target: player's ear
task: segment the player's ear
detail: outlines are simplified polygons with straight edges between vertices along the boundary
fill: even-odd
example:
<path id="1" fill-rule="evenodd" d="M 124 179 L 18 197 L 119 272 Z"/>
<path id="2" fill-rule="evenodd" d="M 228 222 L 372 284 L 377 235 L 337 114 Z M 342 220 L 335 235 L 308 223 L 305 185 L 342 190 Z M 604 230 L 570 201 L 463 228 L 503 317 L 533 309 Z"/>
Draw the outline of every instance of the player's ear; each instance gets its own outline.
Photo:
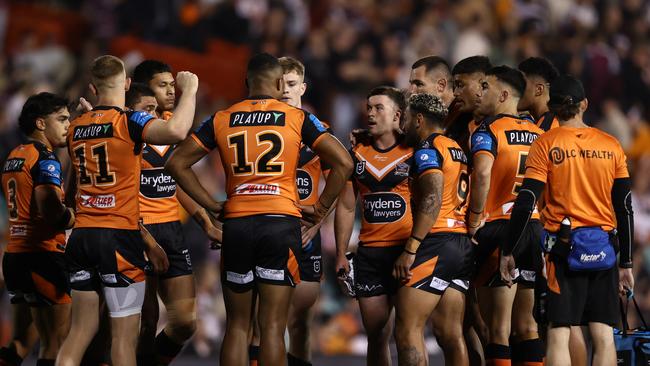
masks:
<path id="1" fill-rule="evenodd" d="M 442 78 L 437 81 L 438 88 L 438 92 L 440 93 L 443 93 L 447 86 L 447 82 L 446 78 Z"/>
<path id="2" fill-rule="evenodd" d="M 282 92 L 283 92 L 284 88 L 284 82 L 282 78 L 278 78 L 276 81 L 276 87 L 277 91 Z"/>
<path id="3" fill-rule="evenodd" d="M 502 103 L 506 101 L 508 99 L 509 95 L 510 94 L 508 89 L 503 89 L 500 95 L 499 101 Z"/>
<path id="4" fill-rule="evenodd" d="M 126 77 L 125 84 L 125 91 L 128 91 L 130 87 L 131 83 L 131 79 L 129 76 L 127 79 Z"/>
<path id="5" fill-rule="evenodd" d="M 539 83 L 535 84 L 535 94 L 533 94 L 537 97 L 541 96 L 544 92 L 545 89 L 545 85 L 542 83 Z"/>
<path id="6" fill-rule="evenodd" d="M 305 94 L 307 87 L 307 85 L 304 81 L 302 84 L 301 82 L 300 95 L 301 96 L 303 96 Z"/>
<path id="7" fill-rule="evenodd" d="M 586 98 L 580 102 L 580 108 L 582 112 L 586 111 L 588 107 L 588 99 Z"/>
<path id="8" fill-rule="evenodd" d="M 397 109 L 395 113 L 394 120 L 394 121 L 398 121 L 400 120 L 402 115 L 402 111 L 399 109 Z"/>
<path id="9" fill-rule="evenodd" d="M 91 92 L 94 96 L 98 96 L 98 90 L 94 84 L 93 83 L 89 83 L 89 88 Z"/>
<path id="10" fill-rule="evenodd" d="M 37 130 L 41 131 L 45 131 L 46 127 L 46 124 L 44 119 L 42 118 L 37 118 L 35 121 L 35 126 Z"/>

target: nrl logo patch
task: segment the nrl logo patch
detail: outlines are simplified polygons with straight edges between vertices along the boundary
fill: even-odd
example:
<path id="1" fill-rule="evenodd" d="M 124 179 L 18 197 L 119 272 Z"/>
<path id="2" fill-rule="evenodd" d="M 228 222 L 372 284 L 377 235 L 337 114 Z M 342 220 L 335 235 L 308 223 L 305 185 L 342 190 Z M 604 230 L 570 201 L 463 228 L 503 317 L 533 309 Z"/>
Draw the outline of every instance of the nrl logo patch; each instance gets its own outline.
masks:
<path id="1" fill-rule="evenodd" d="M 355 169 L 356 174 L 360 175 L 361 174 L 365 171 L 365 167 L 366 163 L 365 161 L 361 161 L 356 164 L 356 171 Z"/>

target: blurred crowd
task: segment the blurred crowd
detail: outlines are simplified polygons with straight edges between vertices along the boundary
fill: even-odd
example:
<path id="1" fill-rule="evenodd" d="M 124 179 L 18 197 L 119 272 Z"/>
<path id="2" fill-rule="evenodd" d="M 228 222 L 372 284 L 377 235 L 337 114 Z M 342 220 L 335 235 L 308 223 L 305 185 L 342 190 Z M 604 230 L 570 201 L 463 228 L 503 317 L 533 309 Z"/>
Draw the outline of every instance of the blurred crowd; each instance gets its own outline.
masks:
<path id="1" fill-rule="evenodd" d="M 617 137 L 627 152 L 634 183 L 633 200 L 636 222 L 635 270 L 637 277 L 636 293 L 643 311 L 650 319 L 650 173 L 650 76 L 650 0 L 248 0 L 48 0 L 19 2 L 80 14 L 88 25 L 80 43 L 72 45 L 28 32 L 20 35 L 20 41 L 10 49 L 3 42 L 10 29 L 12 1 L 0 0 L 0 47 L 4 50 L 0 59 L 0 158 L 21 141 L 16 120 L 23 103 L 29 95 L 41 91 L 59 92 L 74 100 L 81 96 L 89 97 L 86 68 L 94 57 L 106 53 L 115 37 L 128 34 L 150 42 L 204 53 L 207 41 L 216 38 L 250 48 L 251 52 L 265 51 L 278 56 L 291 55 L 305 62 L 308 87 L 303 105 L 331 124 L 335 133 L 345 142 L 350 129 L 364 126 L 365 95 L 374 85 L 387 84 L 406 88 L 412 63 L 420 57 L 433 54 L 443 56 L 452 64 L 466 57 L 478 54 L 488 55 L 494 65 L 505 64 L 515 66 L 525 57 L 542 56 L 551 60 L 559 70 L 580 77 L 586 86 L 590 109 L 584 120 Z M 353 300 L 346 299 L 337 288 L 333 267 L 334 247 L 332 220 L 323 226 L 324 278 L 313 339 L 317 352 L 326 354 L 363 352 L 365 348 L 357 306 Z M 224 313 L 217 265 L 219 252 L 208 250 L 207 241 L 192 222 L 188 222 L 185 228 L 197 274 L 199 297 L 199 329 L 193 343 L 194 351 L 201 355 L 210 355 L 218 344 L 223 330 Z M 201 167 L 205 184 L 216 195 L 223 194 L 219 159 L 212 155 Z M 232 100 L 203 95 L 196 117 L 198 122 Z M 128 66 L 141 61 L 136 53 L 124 58 Z"/>

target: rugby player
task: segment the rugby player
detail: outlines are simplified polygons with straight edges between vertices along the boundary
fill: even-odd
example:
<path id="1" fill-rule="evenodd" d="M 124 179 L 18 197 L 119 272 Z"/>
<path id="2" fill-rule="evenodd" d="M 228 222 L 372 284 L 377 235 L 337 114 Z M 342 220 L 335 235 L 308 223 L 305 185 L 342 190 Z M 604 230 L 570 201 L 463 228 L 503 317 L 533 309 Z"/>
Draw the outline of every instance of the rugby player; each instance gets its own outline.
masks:
<path id="1" fill-rule="evenodd" d="M 189 251 L 183 235 L 182 225 L 180 221 L 179 202 L 204 230 L 212 240 L 217 240 L 214 227 L 206 210 L 201 208 L 179 189 L 173 179 L 164 168 L 164 164 L 174 150 L 175 145 L 164 145 L 146 144 L 143 148 L 139 199 L 141 217 L 146 228 L 165 251 L 170 263 L 170 268 L 163 274 L 147 273 L 145 300 L 143 305 L 141 331 L 138 347 L 138 364 L 142 366 L 151 365 L 167 365 L 179 354 L 187 340 L 193 335 L 196 328 L 196 289 Z M 155 99 L 157 107 L 154 115 L 168 121 L 173 115 L 173 109 L 176 103 L 175 82 L 170 66 L 158 60 L 145 60 L 136 66 L 133 72 L 133 82 L 147 86 L 155 96 L 141 94 L 139 85 L 135 90 L 127 92 L 127 97 L 134 105 L 126 105 L 133 110 L 144 110 L 137 107 L 152 107 Z M 167 322 L 164 329 L 156 335 L 159 313 L 158 294 L 167 310 Z M 138 100 L 130 95 L 137 93 L 142 95 Z"/>
<path id="2" fill-rule="evenodd" d="M 75 219 L 74 211 L 63 204 L 63 186 L 61 166 L 54 149 L 66 146 L 66 135 L 70 124 L 67 100 L 54 94 L 43 92 L 29 97 L 22 108 L 17 125 L 29 141 L 12 150 L 4 164 L 2 172 L 2 190 L 6 199 L 9 221 L 9 239 L 2 263 L 4 277 L 14 313 L 14 336 L 9 345 L 0 350 L 0 365 L 20 365 L 37 340 L 32 331 L 32 320 L 41 341 L 37 366 L 53 365 L 60 347 L 69 329 L 71 301 L 64 252 L 66 243 L 64 230 L 72 227 Z"/>
<path id="3" fill-rule="evenodd" d="M 76 221 L 66 249 L 71 274 L 72 302 L 71 328 L 57 358 L 57 365 L 78 365 L 86 348 L 97 330 L 99 321 L 99 291 L 102 291 L 109 311 L 112 337 L 111 358 L 114 364 L 135 366 L 137 337 L 139 333 L 140 313 L 145 293 L 144 270 L 146 264 L 143 249 L 156 272 L 165 272 L 169 264 L 163 250 L 152 241 L 144 240 L 139 229 L 140 212 L 137 197 L 139 193 L 141 152 L 143 143 L 162 144 L 173 144 L 185 138 L 193 120 L 198 79 L 193 73 L 179 71 L 176 82 L 183 92 L 174 116 L 167 121 L 155 118 L 145 112 L 125 111 L 125 93 L 130 83 L 121 60 L 107 54 L 94 60 L 91 66 L 91 90 L 98 98 L 96 107 L 74 119 L 68 131 L 68 149 L 73 161 L 73 171 L 76 178 Z"/>
<path id="4" fill-rule="evenodd" d="M 352 147 L 350 153 L 355 164 L 354 172 L 339 198 L 335 214 L 335 236 L 337 252 L 336 268 L 340 281 L 350 270 L 346 254 L 353 229 L 357 197 L 361 200 L 362 220 L 354 271 L 355 290 L 368 340 L 366 365 L 391 365 L 389 340 L 393 332 L 393 314 L 394 298 L 398 284 L 392 273 L 393 264 L 403 249 L 404 242 L 409 236 L 412 223 L 411 212 L 410 180 L 409 175 L 413 149 L 404 145 L 404 139 L 399 130 L 406 107 L 405 95 L 396 88 L 380 86 L 371 90 L 367 97 L 368 131 L 372 137 L 368 144 L 360 143 Z"/>
<path id="5" fill-rule="evenodd" d="M 326 163 L 332 167 L 323 192 L 313 206 L 302 210 L 302 218 L 316 225 L 320 222 L 336 199 L 352 169 L 351 159 L 341 144 L 332 136 L 315 116 L 281 102 L 284 90 L 283 71 L 278 59 L 268 54 L 257 54 L 248 63 L 246 81 L 249 91 L 248 98 L 210 117 L 187 139 L 178 146 L 165 166 L 179 184 L 198 204 L 214 213 L 221 213 L 224 219 L 222 255 L 222 279 L 227 318 L 226 331 L 221 348 L 220 365 L 248 365 L 248 337 L 256 290 L 259 297 L 258 319 L 260 327 L 260 365 L 283 365 L 287 363 L 284 335 L 294 287 L 300 280 L 298 261 L 301 251 L 300 211 L 297 205 L 296 175 L 300 145 L 304 142 Z M 223 205 L 215 201 L 200 184 L 190 166 L 217 147 L 225 169 L 228 201 Z"/>
<path id="6" fill-rule="evenodd" d="M 571 326 L 588 325 L 594 350 L 592 361 L 593 365 L 616 365 L 616 357 L 612 326 L 619 321 L 617 292 L 624 295 L 634 287 L 632 267 L 633 217 L 630 194 L 630 181 L 623 149 L 615 138 L 584 123 L 583 116 L 588 104 L 581 81 L 565 74 L 556 78 L 550 85 L 549 109 L 558 118 L 560 126 L 542 135 L 532 146 L 527 160 L 524 181 L 512 211 L 508 239 L 502 242 L 501 275 L 505 281 L 511 281 L 511 273 L 518 259 L 512 255 L 513 249 L 521 245 L 522 234 L 527 228 L 537 200 L 542 196 L 546 200 L 543 209 L 545 248 L 550 252 L 546 256 L 546 268 L 549 293 L 547 300 L 547 313 L 549 324 L 547 339 L 546 365 L 571 365 L 569 343 Z M 580 254 L 588 256 L 590 252 L 609 253 L 611 263 L 605 262 L 606 256 L 598 254 L 591 264 L 599 264 L 599 268 L 581 268 L 578 272 L 574 266 L 587 265 Z M 564 220 L 569 221 L 571 243 L 558 233 Z M 590 232 L 588 240 L 580 240 L 580 229 Z M 620 251 L 617 271 L 615 245 Z M 571 263 L 577 252 L 578 260 Z"/>
<path id="7" fill-rule="evenodd" d="M 454 316 L 457 323 L 449 331 L 456 335 L 455 347 L 445 350 L 445 363 L 449 365 L 467 365 L 469 361 L 462 334 L 462 320 L 464 292 L 468 291 L 473 261 L 472 246 L 466 234 L 465 215 L 468 184 L 467 157 L 458 144 L 450 138 L 443 136 L 447 107 L 440 98 L 427 94 L 414 94 L 409 100 L 404 127 L 408 144 L 416 147 L 413 159 L 413 169 L 412 174 L 415 178 L 412 188 L 414 199 L 413 227 L 400 255 L 394 265 L 393 276 L 401 281 L 403 285 L 397 292 L 396 307 L 396 336 L 399 365 L 428 365 L 428 355 L 424 343 L 424 329 L 427 320 L 443 298 L 452 292 L 459 292 L 461 296 L 453 295 L 449 299 L 459 299 L 459 315 Z M 439 329 L 442 334 L 449 330 Z"/>
<path id="8" fill-rule="evenodd" d="M 545 58 L 537 57 L 531 57 L 519 63 L 518 68 L 524 75 L 526 82 L 526 89 L 519 103 L 518 108 L 519 111 L 528 111 L 536 122 L 537 126 L 546 131 L 559 126 L 557 119 L 549 110 L 548 105 L 550 84 L 559 74 L 557 70 L 553 64 Z"/>
<path id="9" fill-rule="evenodd" d="M 538 245 L 540 232 L 539 216 L 536 212 L 516 253 L 519 266 L 518 285 L 507 287 L 500 277 L 498 267 L 498 247 L 506 238 L 506 231 L 512 205 L 521 186 L 526 159 L 531 143 L 544 132 L 526 119 L 517 116 L 517 106 L 525 90 L 526 82 L 521 72 L 506 66 L 498 66 L 488 70 L 481 82 L 481 89 L 476 93 L 478 104 L 476 113 L 486 117 L 472 135 L 470 145 L 473 163 L 471 178 L 468 223 L 469 232 L 477 243 L 477 255 L 478 273 L 475 284 L 478 290 L 481 313 L 489 328 L 489 342 L 485 348 L 486 362 L 495 365 L 510 365 L 512 356 L 509 341 L 511 334 L 518 350 L 514 362 L 523 362 L 527 365 L 541 365 L 544 357 L 543 345 L 538 335 L 537 326 L 533 316 L 535 272 L 542 263 Z"/>
<path id="10" fill-rule="evenodd" d="M 463 330 L 466 303 L 464 289 L 460 288 L 456 291 L 447 291 L 440 300 L 432 315 L 433 331 L 439 344 L 446 355 L 462 355 L 467 346 L 472 348 L 472 352 L 467 352 L 473 355 L 482 354 L 480 341 L 476 337 L 476 333 L 470 329 Z M 418 60 L 413 64 L 409 81 L 411 94 L 430 94 L 439 98 L 447 108 L 447 115 L 442 127 L 450 126 L 458 116 L 459 109 L 454 101 L 453 79 L 449 65 L 445 60 L 437 56 L 429 56 Z M 457 285 L 452 281 L 452 288 Z M 470 325 L 468 321 L 466 325 L 468 329 Z M 467 340 L 463 339 L 466 335 Z"/>
<path id="11" fill-rule="evenodd" d="M 317 224 L 302 233 L 303 252 L 298 258 L 301 282 L 296 286 L 288 318 L 289 350 L 287 357 L 289 366 L 296 366 L 311 365 L 310 332 L 311 322 L 313 318 L 313 307 L 318 298 L 320 289 L 320 281 L 322 277 L 322 263 L 320 229 L 321 224 Z M 296 181 L 301 205 L 314 205 L 318 199 L 318 192 L 321 176 L 326 176 L 329 169 L 311 149 L 304 142 L 301 146 Z M 305 66 L 298 60 L 291 57 L 280 57 L 279 62 L 283 69 L 284 92 L 280 100 L 296 108 L 302 108 L 302 99 L 307 87 L 305 80 Z M 249 354 L 253 365 L 259 354 L 259 328 L 255 327 L 252 344 Z"/>

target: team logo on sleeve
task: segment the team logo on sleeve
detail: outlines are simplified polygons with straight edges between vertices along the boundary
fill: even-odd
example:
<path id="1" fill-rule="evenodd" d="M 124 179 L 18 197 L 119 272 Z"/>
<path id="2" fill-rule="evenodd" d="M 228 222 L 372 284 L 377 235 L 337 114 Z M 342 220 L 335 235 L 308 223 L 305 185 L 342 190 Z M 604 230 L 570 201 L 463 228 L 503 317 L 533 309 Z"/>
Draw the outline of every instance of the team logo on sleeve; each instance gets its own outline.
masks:
<path id="1" fill-rule="evenodd" d="M 382 193 L 374 193 L 366 194 L 363 198 L 363 212 L 365 221 L 372 224 L 383 223 L 390 223 L 398 221 L 406 214 L 406 201 L 398 194 L 390 192 L 384 192 Z"/>
<path id="2" fill-rule="evenodd" d="M 298 168 L 297 172 L 296 183 L 299 195 L 300 200 L 304 200 L 311 196 L 313 189 L 313 179 L 307 171 Z"/>

